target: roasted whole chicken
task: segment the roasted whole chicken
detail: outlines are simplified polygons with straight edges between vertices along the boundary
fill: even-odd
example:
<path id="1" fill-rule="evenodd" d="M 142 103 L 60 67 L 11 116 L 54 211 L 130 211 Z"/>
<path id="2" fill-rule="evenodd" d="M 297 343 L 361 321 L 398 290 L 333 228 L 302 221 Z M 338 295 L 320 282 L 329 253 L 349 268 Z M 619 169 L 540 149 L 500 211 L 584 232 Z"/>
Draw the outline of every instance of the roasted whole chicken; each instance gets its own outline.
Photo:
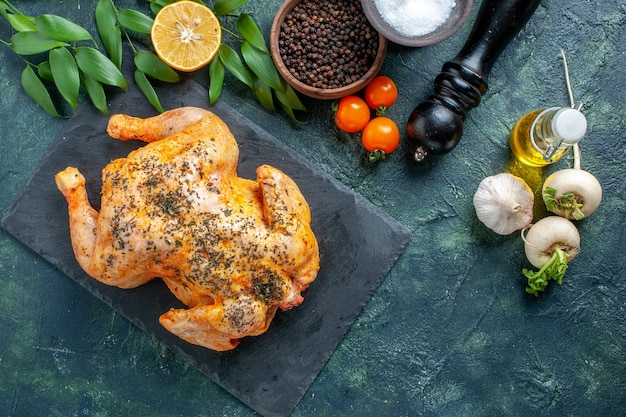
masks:
<path id="1" fill-rule="evenodd" d="M 148 144 L 109 164 L 102 171 L 101 207 L 99 212 L 90 206 L 85 187 L 85 179 L 78 169 L 70 166 L 56 175 L 56 184 L 68 202 L 71 242 L 78 264 L 92 277 L 106 284 L 123 288 L 137 287 L 157 277 L 162 279 L 174 295 L 189 308 L 173 308 L 161 315 L 159 322 L 170 332 L 191 343 L 218 351 L 234 349 L 242 337 L 260 335 L 266 331 L 278 308 L 287 310 L 303 302 L 302 292 L 313 282 L 319 269 L 318 243 L 310 226 L 311 216 L 309 206 L 295 182 L 279 170 L 268 165 L 258 167 L 255 181 L 237 176 L 238 146 L 227 125 L 213 113 L 200 108 L 184 107 L 144 119 L 118 114 L 110 118 L 107 130 L 111 137 L 123 140 L 142 140 Z"/>

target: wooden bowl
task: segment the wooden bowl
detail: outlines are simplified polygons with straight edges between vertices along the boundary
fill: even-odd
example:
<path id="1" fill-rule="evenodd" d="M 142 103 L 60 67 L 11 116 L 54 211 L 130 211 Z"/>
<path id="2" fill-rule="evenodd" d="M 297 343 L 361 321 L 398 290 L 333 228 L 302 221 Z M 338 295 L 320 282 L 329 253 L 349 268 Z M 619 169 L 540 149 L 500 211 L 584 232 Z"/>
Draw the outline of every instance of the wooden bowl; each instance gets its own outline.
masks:
<path id="1" fill-rule="evenodd" d="M 274 62 L 281 76 L 297 91 L 307 96 L 318 99 L 329 100 L 340 98 L 357 92 L 365 87 L 378 73 L 383 63 L 387 49 L 387 39 L 382 35 L 378 33 L 378 49 L 371 66 L 365 74 L 355 82 L 338 88 L 326 89 L 311 86 L 297 79 L 288 69 L 284 63 L 279 48 L 279 42 L 282 23 L 293 8 L 304 0 L 287 0 L 281 5 L 276 14 L 271 27 L 270 36 L 270 51 Z"/>
<path id="2" fill-rule="evenodd" d="M 374 0 L 361 0 L 362 7 L 369 21 L 376 30 L 390 41 L 399 45 L 411 47 L 420 47 L 432 45 L 440 42 L 450 37 L 459 30 L 467 18 L 471 10 L 473 4 L 473 0 L 456 0 L 455 5 L 446 21 L 435 29 L 435 30 L 420 36 L 407 36 L 391 26 L 388 22 L 384 20 L 376 6 Z"/>

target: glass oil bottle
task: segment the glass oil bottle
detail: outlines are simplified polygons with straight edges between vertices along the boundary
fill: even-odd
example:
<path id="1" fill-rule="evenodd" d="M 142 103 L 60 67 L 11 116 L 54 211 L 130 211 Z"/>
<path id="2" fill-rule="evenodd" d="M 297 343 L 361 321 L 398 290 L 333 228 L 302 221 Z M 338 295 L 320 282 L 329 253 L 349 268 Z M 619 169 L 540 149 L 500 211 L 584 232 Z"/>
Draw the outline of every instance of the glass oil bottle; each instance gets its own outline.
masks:
<path id="1" fill-rule="evenodd" d="M 510 145 L 513 155 L 524 164 L 535 167 L 541 167 L 555 162 L 561 158 L 571 146 L 579 142 L 585 134 L 587 129 L 587 122 L 585 117 L 578 109 L 567 107 L 553 107 L 551 108 L 534 110 L 526 114 L 516 123 L 511 132 L 510 139 Z"/>

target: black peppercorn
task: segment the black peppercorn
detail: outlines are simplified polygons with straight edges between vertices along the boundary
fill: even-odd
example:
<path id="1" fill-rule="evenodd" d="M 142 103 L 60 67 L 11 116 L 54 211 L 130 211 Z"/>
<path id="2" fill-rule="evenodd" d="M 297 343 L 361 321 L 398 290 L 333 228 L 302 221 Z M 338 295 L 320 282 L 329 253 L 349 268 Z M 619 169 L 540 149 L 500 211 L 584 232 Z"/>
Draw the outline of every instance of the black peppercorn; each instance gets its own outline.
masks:
<path id="1" fill-rule="evenodd" d="M 293 8 L 287 15 L 281 26 L 279 38 L 279 51 L 281 58 L 292 75 L 301 82 L 314 87 L 324 89 L 332 89 L 346 86 L 358 80 L 365 75 L 373 63 L 378 49 L 378 36 L 375 30 L 369 23 L 362 10 L 360 0 L 304 0 Z"/>

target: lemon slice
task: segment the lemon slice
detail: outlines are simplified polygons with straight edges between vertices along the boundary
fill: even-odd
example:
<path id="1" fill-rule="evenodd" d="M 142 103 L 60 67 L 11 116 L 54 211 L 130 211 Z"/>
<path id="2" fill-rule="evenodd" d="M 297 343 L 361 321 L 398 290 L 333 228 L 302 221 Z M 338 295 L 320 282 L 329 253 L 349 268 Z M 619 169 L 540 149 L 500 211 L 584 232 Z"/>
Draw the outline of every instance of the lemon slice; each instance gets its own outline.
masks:
<path id="1" fill-rule="evenodd" d="M 219 49 L 221 41 L 221 25 L 212 10 L 202 4 L 187 0 L 182 0 L 163 7 L 156 15 L 151 30 L 151 40 L 156 53 L 160 59 L 174 69 L 186 72 L 192 72 L 208 64 L 215 56 Z"/>

